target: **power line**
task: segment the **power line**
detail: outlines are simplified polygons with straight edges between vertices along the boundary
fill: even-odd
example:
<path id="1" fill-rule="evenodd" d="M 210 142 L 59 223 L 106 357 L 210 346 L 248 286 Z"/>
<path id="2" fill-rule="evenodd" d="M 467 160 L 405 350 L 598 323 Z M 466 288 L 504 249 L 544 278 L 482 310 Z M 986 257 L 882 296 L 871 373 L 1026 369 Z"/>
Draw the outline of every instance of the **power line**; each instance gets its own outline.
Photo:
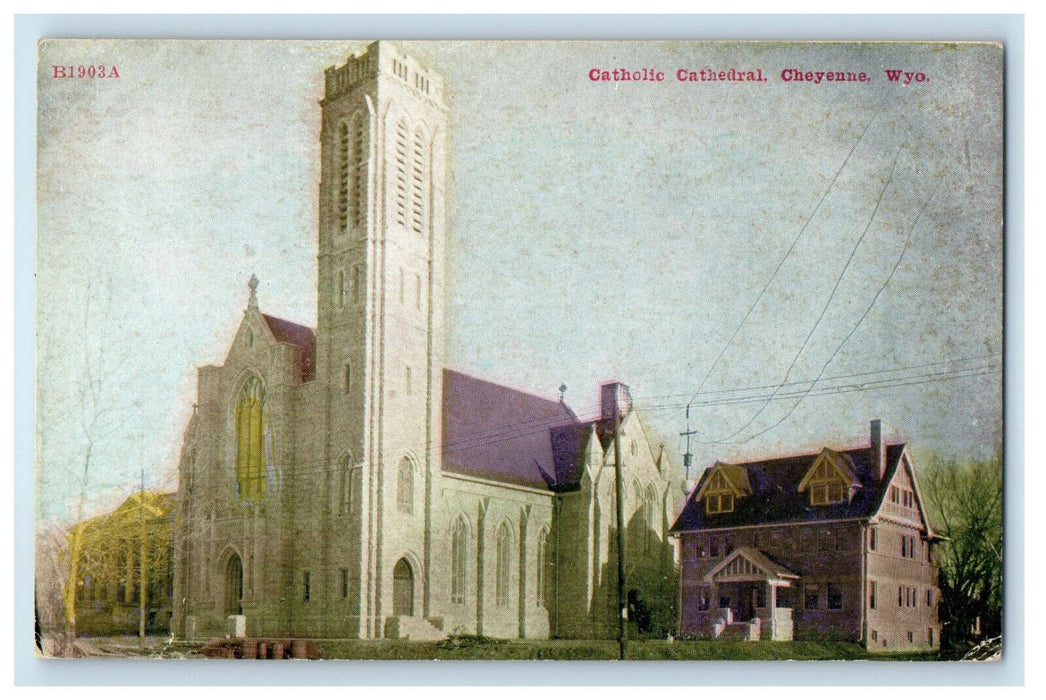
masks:
<path id="1" fill-rule="evenodd" d="M 910 130 L 904 143 L 897 149 L 886 181 L 878 196 L 874 207 L 864 229 L 852 248 L 848 257 L 834 284 L 830 293 L 817 318 L 800 347 L 794 356 L 787 370 L 783 381 L 787 381 L 799 358 L 803 353 L 831 305 L 846 273 L 850 267 L 857 251 L 867 235 L 882 203 L 886 191 L 892 183 L 900 153 L 907 146 Z M 707 442 L 718 443 L 729 441 L 745 430 L 762 414 L 766 407 L 771 404 L 768 399 L 759 410 L 740 428 L 725 438 Z"/>
<path id="2" fill-rule="evenodd" d="M 837 180 L 869 129 L 884 107 L 880 107 L 864 127 L 861 133 L 852 146 L 827 187 L 795 237 L 785 254 L 777 264 L 772 273 L 723 347 L 707 371 L 699 384 L 694 396 L 700 393 L 712 372 L 749 318 L 780 271 L 784 263 L 792 253 L 801 238 L 820 209 L 835 185 Z"/>

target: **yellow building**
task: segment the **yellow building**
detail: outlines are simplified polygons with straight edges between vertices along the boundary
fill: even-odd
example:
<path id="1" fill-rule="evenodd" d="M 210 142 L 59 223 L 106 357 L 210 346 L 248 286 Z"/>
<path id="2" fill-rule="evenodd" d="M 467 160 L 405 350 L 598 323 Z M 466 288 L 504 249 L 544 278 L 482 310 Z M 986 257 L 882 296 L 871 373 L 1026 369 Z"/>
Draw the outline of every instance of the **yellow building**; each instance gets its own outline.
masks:
<path id="1" fill-rule="evenodd" d="M 141 492 L 132 495 L 113 512 L 79 523 L 69 534 L 65 555 L 69 557 L 69 575 L 63 590 L 63 607 L 67 623 L 79 633 L 107 634 L 118 633 L 138 633 L 141 611 L 144 607 L 147 631 L 167 631 L 170 625 L 172 568 L 171 561 L 171 525 L 173 494 Z"/>

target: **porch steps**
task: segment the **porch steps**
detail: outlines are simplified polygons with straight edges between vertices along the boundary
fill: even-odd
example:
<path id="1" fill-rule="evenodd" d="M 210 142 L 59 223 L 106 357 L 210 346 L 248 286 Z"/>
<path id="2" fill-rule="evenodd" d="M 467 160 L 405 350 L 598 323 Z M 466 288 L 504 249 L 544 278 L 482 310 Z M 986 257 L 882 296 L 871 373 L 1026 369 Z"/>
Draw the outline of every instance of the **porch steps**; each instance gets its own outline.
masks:
<path id="1" fill-rule="evenodd" d="M 424 641 L 437 641 L 446 638 L 447 634 L 435 624 L 426 618 L 415 616 L 393 616 L 386 619 L 384 638 L 393 639 Z"/>

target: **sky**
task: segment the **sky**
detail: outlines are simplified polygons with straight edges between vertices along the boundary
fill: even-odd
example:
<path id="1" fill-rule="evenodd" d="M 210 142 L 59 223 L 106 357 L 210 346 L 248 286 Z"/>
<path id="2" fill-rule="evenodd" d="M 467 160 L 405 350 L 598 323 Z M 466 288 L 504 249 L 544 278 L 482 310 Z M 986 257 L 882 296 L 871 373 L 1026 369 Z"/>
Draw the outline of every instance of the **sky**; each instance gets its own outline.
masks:
<path id="1" fill-rule="evenodd" d="M 601 380 L 627 382 L 649 430 L 681 465 L 688 403 L 695 465 L 867 442 L 869 420 L 879 417 L 920 456 L 982 457 L 1000 449 L 1002 430 L 1002 52 L 989 45 L 630 42 L 403 42 L 398 45 L 444 77 L 449 107 L 446 362 L 455 369 L 553 398 L 564 383 L 567 403 L 581 416 L 594 414 Z M 113 506 L 137 487 L 174 489 L 181 438 L 194 402 L 196 366 L 222 363 L 247 303 L 247 280 L 256 273 L 262 311 L 315 326 L 319 107 L 324 69 L 366 46 L 364 42 L 71 41 L 41 43 L 38 65 L 37 350 L 38 518 L 63 521 Z M 762 69 L 766 83 L 679 82 L 677 69 Z M 866 72 L 871 82 L 784 82 L 786 70 Z M 592 68 L 665 71 L 664 82 L 593 82 Z M 115 66 L 120 78 L 54 78 L 55 66 Z M 912 73 L 909 85 L 887 81 L 886 68 Z"/>

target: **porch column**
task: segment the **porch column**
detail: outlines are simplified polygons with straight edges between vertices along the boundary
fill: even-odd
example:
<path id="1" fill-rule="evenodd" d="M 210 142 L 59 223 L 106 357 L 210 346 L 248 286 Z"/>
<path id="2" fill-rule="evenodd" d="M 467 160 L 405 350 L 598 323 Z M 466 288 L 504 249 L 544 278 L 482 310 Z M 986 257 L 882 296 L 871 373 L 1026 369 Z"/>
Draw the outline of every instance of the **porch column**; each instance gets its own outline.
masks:
<path id="1" fill-rule="evenodd" d="M 773 612 L 776 608 L 776 584 L 772 581 L 768 581 L 767 585 L 769 589 L 768 602 L 769 600 L 769 606 L 771 613 L 772 618 Z"/>

